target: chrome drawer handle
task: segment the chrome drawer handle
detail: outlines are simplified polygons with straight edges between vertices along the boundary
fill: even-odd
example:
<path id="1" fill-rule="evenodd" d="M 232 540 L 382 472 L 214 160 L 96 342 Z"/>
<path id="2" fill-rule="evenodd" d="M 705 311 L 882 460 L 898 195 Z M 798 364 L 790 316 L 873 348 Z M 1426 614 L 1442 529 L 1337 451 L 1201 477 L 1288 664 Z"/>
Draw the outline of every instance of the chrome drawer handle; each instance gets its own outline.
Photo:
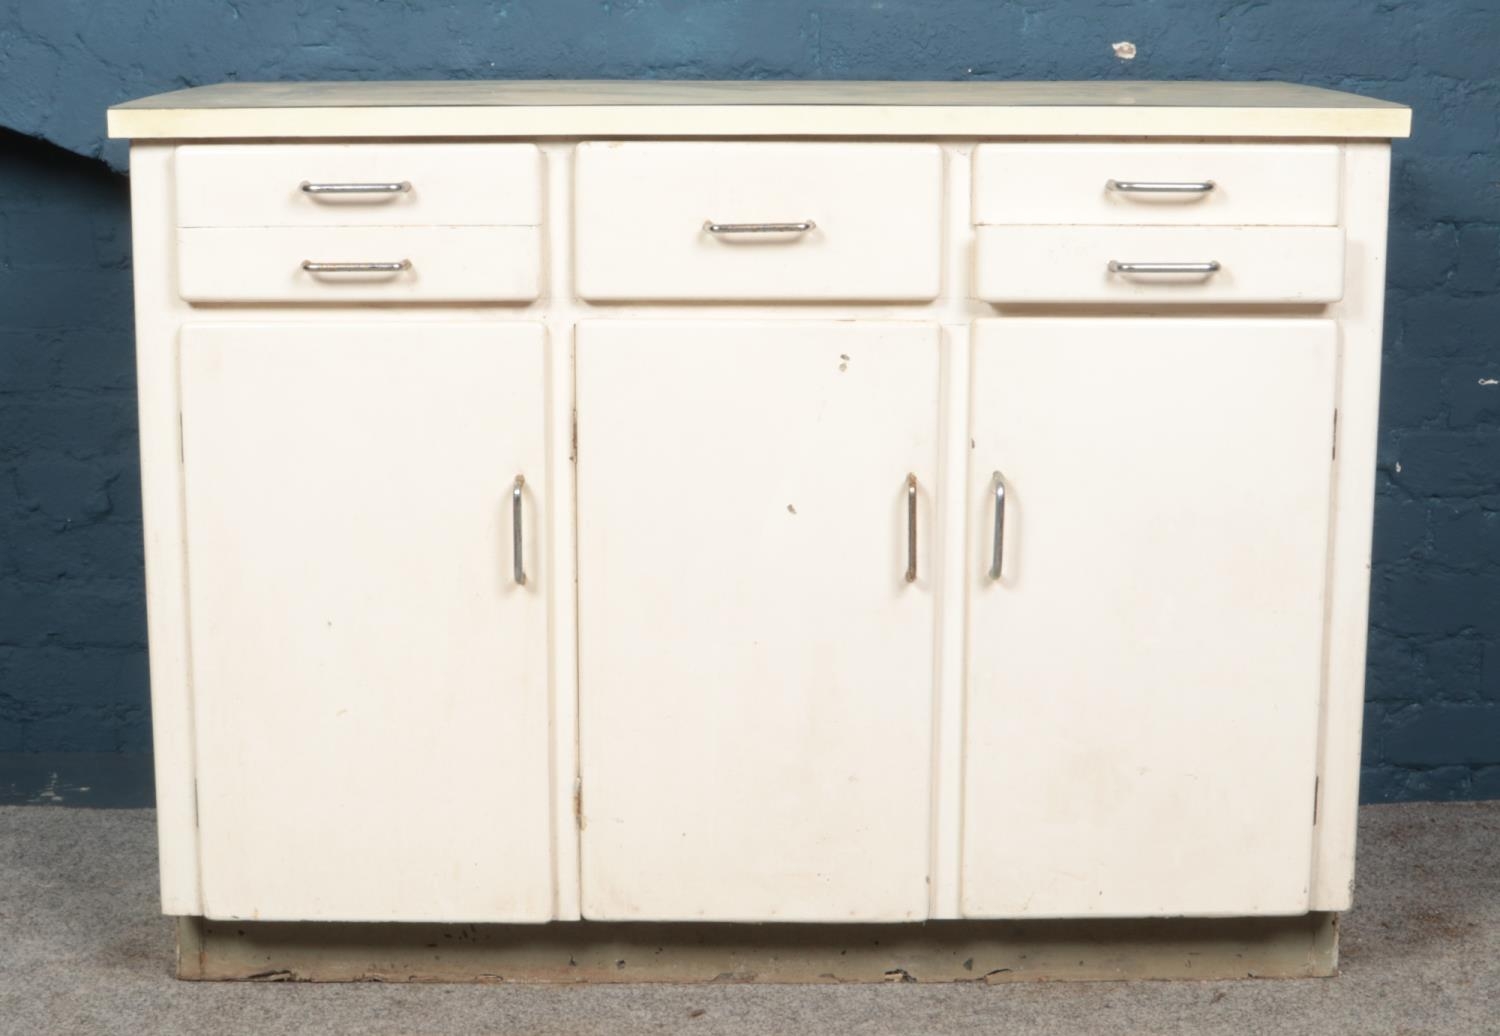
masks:
<path id="1" fill-rule="evenodd" d="M 332 194 L 387 194 L 406 193 L 411 190 L 411 185 L 408 181 L 377 183 L 319 183 L 304 181 L 300 185 L 300 190 L 309 195 Z"/>
<path id="2" fill-rule="evenodd" d="M 992 558 L 989 574 L 991 580 L 1000 580 L 1002 575 L 1006 491 L 1003 476 L 998 470 L 993 473 L 994 497 L 994 524 Z"/>
<path id="3" fill-rule="evenodd" d="M 917 578 L 917 505 L 918 481 L 914 473 L 909 473 L 906 480 L 907 498 L 907 521 L 908 525 L 907 536 L 907 565 L 904 579 L 908 583 L 914 583 Z"/>
<path id="4" fill-rule="evenodd" d="M 1213 180 L 1178 182 L 1127 181 L 1111 179 L 1106 182 L 1106 189 L 1113 192 L 1132 193 L 1166 193 L 1205 194 L 1214 190 L 1216 186 Z"/>
<path id="5" fill-rule="evenodd" d="M 301 269 L 312 273 L 398 273 L 412 268 L 411 260 L 404 259 L 397 261 L 357 262 L 327 262 L 308 260 L 301 261 Z"/>
<path id="6" fill-rule="evenodd" d="M 816 228 L 816 223 L 810 219 L 802 221 L 778 223 L 719 223 L 712 221 L 704 222 L 703 229 L 709 233 L 716 235 L 780 233 L 790 233 L 797 234 L 806 233 Z"/>
<path id="7" fill-rule="evenodd" d="M 1110 260 L 1108 264 L 1108 272 L 1124 274 L 1197 274 L 1206 275 L 1218 272 L 1221 268 L 1221 264 L 1215 260 L 1195 262 L 1133 262 Z"/>
<path id="8" fill-rule="evenodd" d="M 514 480 L 512 494 L 512 510 L 513 532 L 512 542 L 513 556 L 513 578 L 515 583 L 522 586 L 527 584 L 528 578 L 524 570 L 523 548 L 522 499 L 525 479 L 523 474 L 517 474 Z"/>

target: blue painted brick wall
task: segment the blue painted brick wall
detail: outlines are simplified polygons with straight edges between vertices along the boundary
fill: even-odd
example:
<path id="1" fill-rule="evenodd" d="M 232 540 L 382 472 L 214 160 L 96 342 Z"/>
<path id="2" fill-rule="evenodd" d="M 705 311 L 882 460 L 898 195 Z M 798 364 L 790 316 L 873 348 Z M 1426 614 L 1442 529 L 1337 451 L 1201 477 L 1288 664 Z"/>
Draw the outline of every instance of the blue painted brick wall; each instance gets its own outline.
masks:
<path id="1" fill-rule="evenodd" d="M 103 166 L 36 140 L 0 132 L 0 753 L 24 753 L 33 767 L 0 767 L 0 798 L 105 799 L 110 793 L 84 772 L 100 753 L 144 754 L 150 744 L 144 626 L 141 533 L 131 321 L 127 184 Z M 84 752 L 54 779 L 56 753 Z"/>
<path id="2" fill-rule="evenodd" d="M 0 137 L 0 748 L 0 797 L 97 802 L 105 784 L 124 802 L 145 794 L 140 768 L 110 768 L 112 758 L 142 759 L 148 744 L 132 381 L 124 146 L 102 140 L 104 107 L 125 98 L 228 79 L 519 78 L 1284 79 L 1374 94 L 1414 106 L 1415 136 L 1396 144 L 1363 792 L 1367 800 L 1500 797 L 1500 68 L 1500 0 L 487 0 L 287 0 L 103 3 L 92 0 L 0 0 L 0 125 L 15 131 Z M 1116 58 L 1115 41 L 1135 43 L 1135 60 Z"/>

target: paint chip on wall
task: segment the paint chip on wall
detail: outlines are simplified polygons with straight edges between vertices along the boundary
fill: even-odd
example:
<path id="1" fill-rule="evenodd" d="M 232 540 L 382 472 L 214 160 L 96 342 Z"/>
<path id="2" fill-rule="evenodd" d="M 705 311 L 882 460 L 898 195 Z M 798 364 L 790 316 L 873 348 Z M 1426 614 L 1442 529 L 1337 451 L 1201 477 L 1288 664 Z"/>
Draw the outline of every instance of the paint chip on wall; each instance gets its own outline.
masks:
<path id="1" fill-rule="evenodd" d="M 1128 41 L 1120 41 L 1112 44 L 1112 48 L 1115 56 L 1122 60 L 1131 60 L 1136 57 L 1137 49 L 1135 43 Z"/>

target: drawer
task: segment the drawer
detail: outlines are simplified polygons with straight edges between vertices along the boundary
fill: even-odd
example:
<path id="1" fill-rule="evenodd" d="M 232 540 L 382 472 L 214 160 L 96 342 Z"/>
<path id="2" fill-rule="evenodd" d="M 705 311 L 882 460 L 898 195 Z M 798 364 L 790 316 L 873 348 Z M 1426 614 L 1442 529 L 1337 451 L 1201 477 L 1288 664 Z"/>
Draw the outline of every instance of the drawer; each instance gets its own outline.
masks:
<path id="1" fill-rule="evenodd" d="M 178 227 L 386 225 L 391 226 L 535 226 L 541 224 L 542 163 L 540 150 L 527 144 L 234 145 L 181 146 L 174 155 Z"/>
<path id="2" fill-rule="evenodd" d="M 973 164 L 973 223 L 978 224 L 1064 224 L 1281 225 L 1334 226 L 1340 221 L 1340 149 L 1330 145 L 1256 145 L 1054 144 L 983 144 L 976 149 Z"/>
<path id="3" fill-rule="evenodd" d="M 1343 297 L 1344 235 L 1340 227 L 983 226 L 976 233 L 976 297 L 998 303 L 1073 303 L 1142 302 L 1165 303 L 1331 303 Z M 1197 272 L 1172 272 L 1171 268 L 1185 264 L 1202 268 Z M 1129 264 L 1140 269 L 1121 268 L 1112 264 Z"/>
<path id="4" fill-rule="evenodd" d="M 536 227 L 484 227 L 190 228 L 178 230 L 178 274 L 180 295 L 189 302 L 514 302 L 534 300 L 539 294 L 540 229 Z M 376 269 L 307 269 L 304 264 L 374 264 Z"/>
<path id="5" fill-rule="evenodd" d="M 898 144 L 595 142 L 578 147 L 575 189 L 576 292 L 586 300 L 778 300 L 797 301 L 930 300 L 939 294 L 941 279 L 942 154 L 937 145 Z"/>

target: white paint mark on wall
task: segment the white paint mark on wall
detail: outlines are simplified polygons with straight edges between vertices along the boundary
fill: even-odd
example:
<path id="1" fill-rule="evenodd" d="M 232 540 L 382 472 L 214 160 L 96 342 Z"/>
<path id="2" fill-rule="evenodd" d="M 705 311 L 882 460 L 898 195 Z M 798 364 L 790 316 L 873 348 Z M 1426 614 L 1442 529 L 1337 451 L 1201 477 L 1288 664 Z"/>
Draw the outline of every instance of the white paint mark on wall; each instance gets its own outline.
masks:
<path id="1" fill-rule="evenodd" d="M 1121 60 L 1131 60 L 1135 58 L 1137 53 L 1136 45 L 1132 42 L 1128 41 L 1120 41 L 1112 44 L 1112 48 L 1115 56 Z"/>
<path id="2" fill-rule="evenodd" d="M 47 783 L 28 803 L 33 804 L 55 804 L 64 802 L 65 798 L 59 791 L 59 775 L 54 772 L 49 774 Z"/>
<path id="3" fill-rule="evenodd" d="M 1480 378 L 1477 383 L 1481 386 L 1492 387 L 1500 384 L 1500 379 L 1490 378 Z"/>

